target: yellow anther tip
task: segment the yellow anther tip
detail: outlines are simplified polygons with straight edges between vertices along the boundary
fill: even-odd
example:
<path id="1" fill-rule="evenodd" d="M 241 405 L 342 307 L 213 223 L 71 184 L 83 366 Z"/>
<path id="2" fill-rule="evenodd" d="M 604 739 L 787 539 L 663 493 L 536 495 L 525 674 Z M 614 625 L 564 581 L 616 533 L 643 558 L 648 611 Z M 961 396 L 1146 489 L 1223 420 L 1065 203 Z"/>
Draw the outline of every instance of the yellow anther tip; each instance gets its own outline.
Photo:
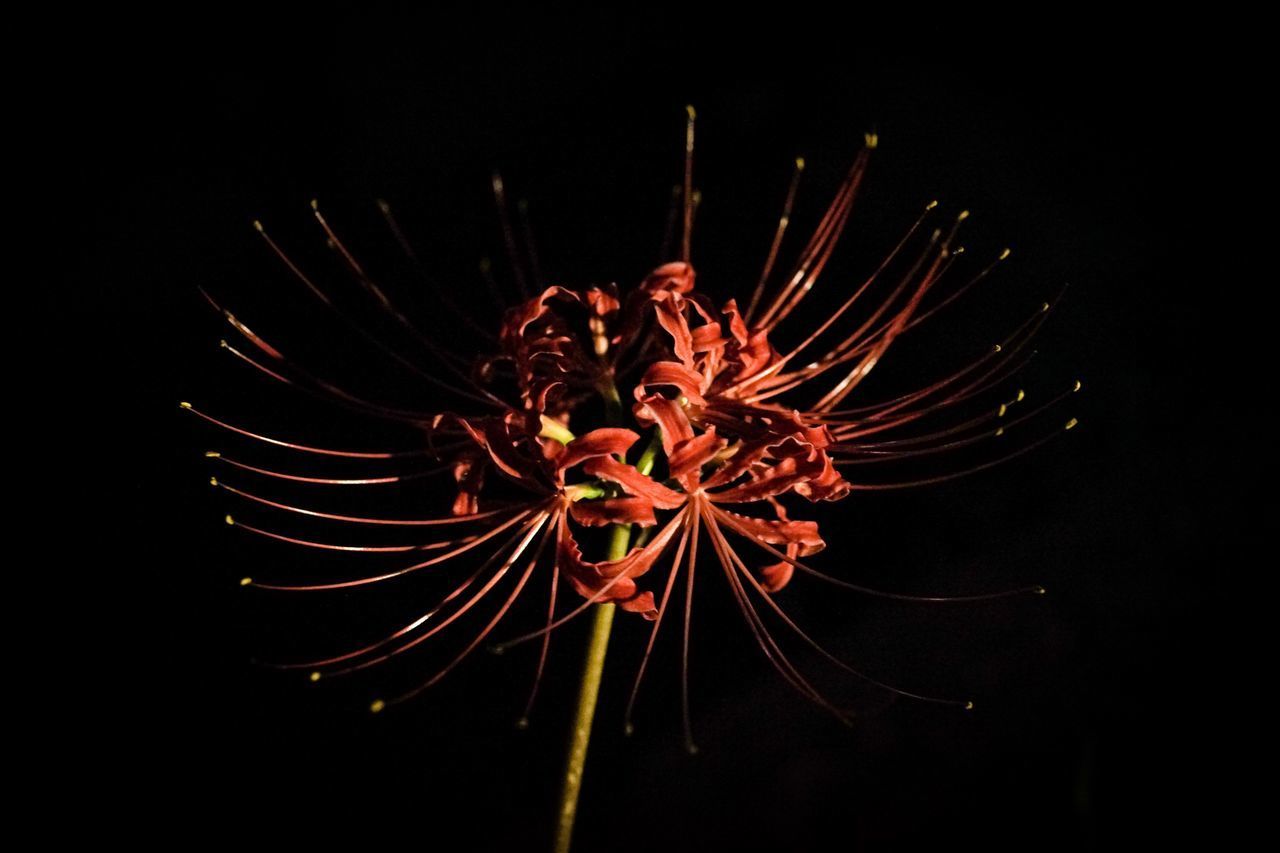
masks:
<path id="1" fill-rule="evenodd" d="M 1002 351 L 1002 347 L 999 343 L 994 346 L 994 352 L 998 353 Z"/>
<path id="2" fill-rule="evenodd" d="M 1047 590 L 1042 586 L 1034 588 L 1033 592 L 1038 595 L 1043 595 L 1047 594 Z"/>
<path id="3" fill-rule="evenodd" d="M 937 207 L 939 202 L 935 199 L 936 200 L 932 200 L 926 205 L 925 210 L 928 211 L 932 210 Z"/>
<path id="4" fill-rule="evenodd" d="M 216 477 L 210 477 L 210 481 L 209 481 L 211 486 L 218 486 L 218 481 Z"/>
<path id="5" fill-rule="evenodd" d="M 227 514 L 224 519 L 226 524 L 230 525 L 234 525 L 234 521 L 233 517 L 229 514 Z"/>
<path id="6" fill-rule="evenodd" d="M 802 171 L 805 167 L 805 159 L 802 157 L 796 157 L 795 160 L 795 168 Z"/>
<path id="7" fill-rule="evenodd" d="M 192 409 L 192 404 L 185 401 L 179 402 L 180 408 L 187 409 Z"/>
<path id="8" fill-rule="evenodd" d="M 316 198 L 312 198 L 309 203 L 312 210 L 318 210 L 318 201 Z"/>
<path id="9" fill-rule="evenodd" d="M 998 417 L 1003 417 L 1007 410 L 1007 404 L 1001 404 L 998 411 Z"/>
<path id="10" fill-rule="evenodd" d="M 1000 254 L 998 258 L 1000 260 L 1004 260 L 1008 258 L 1011 253 L 1011 249 L 1005 248 Z"/>
<path id="11" fill-rule="evenodd" d="M 1077 419 L 1073 417 L 1066 423 L 1065 428 L 1067 430 L 1074 428 L 1078 423 Z"/>
<path id="12" fill-rule="evenodd" d="M 1005 430 L 1004 431 L 1004 427 L 999 427 L 995 433 L 995 436 L 999 437 L 1003 435 Z"/>
<path id="13" fill-rule="evenodd" d="M 966 220 L 970 215 L 970 211 L 964 210 L 960 212 L 957 218 L 957 222 L 962 222 Z"/>
<path id="14" fill-rule="evenodd" d="M 220 452 L 214 451 L 206 451 L 204 455 L 207 458 L 220 458 L 221 455 Z"/>
<path id="15" fill-rule="evenodd" d="M 385 707 L 385 702 L 381 699 L 372 701 L 369 707 L 370 712 L 376 714 L 381 712 Z"/>
<path id="16" fill-rule="evenodd" d="M 239 584 L 242 587 L 250 585 L 252 582 L 252 578 L 247 576 L 240 579 Z"/>
<path id="17" fill-rule="evenodd" d="M 1024 400 L 1026 395 L 1024 389 L 1019 389 L 1016 400 L 1020 402 L 1020 401 Z"/>
<path id="18" fill-rule="evenodd" d="M 692 121 L 696 119 L 696 111 L 693 105 L 686 105 L 686 111 L 688 120 Z"/>
<path id="19" fill-rule="evenodd" d="M 878 145 L 878 134 L 874 133 L 868 133 L 864 135 L 865 144 L 868 149 L 875 149 Z"/>
<path id="20" fill-rule="evenodd" d="M 264 228 L 261 222 L 255 219 L 252 224 L 255 229 L 259 232 L 264 232 Z"/>
<path id="21" fill-rule="evenodd" d="M 1078 392 L 1082 387 L 1082 383 L 1080 380 L 1076 380 L 1073 390 Z"/>
<path id="22" fill-rule="evenodd" d="M 1050 307 L 1051 307 L 1049 302 L 1045 302 L 1042 306 L 1042 312 L 1046 312 L 1049 311 Z"/>
<path id="23" fill-rule="evenodd" d="M 522 717 L 517 720 L 515 726 L 517 730 L 527 730 L 529 726 L 529 721 L 526 717 Z"/>
<path id="24" fill-rule="evenodd" d="M 308 677 L 310 682 L 317 682 L 321 679 L 322 675 L 319 671 L 312 671 Z"/>
<path id="25" fill-rule="evenodd" d="M 972 701 L 967 701 L 964 706 L 964 710 L 969 711 L 973 710 L 975 706 Z"/>

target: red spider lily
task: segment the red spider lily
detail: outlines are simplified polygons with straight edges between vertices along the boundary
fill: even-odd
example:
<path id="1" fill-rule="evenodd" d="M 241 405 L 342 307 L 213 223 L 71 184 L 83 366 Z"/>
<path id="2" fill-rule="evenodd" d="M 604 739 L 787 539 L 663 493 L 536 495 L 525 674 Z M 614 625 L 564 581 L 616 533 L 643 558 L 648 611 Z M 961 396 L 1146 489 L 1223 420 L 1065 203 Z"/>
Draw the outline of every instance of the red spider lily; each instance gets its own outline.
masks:
<path id="1" fill-rule="evenodd" d="M 793 517 L 785 501 L 840 501 L 853 491 L 903 487 L 961 476 L 1027 452 L 1049 438 L 1050 432 L 970 467 L 919 478 L 861 480 L 848 475 L 878 464 L 904 463 L 980 444 L 1027 423 L 1061 398 L 1012 419 L 1005 416 L 1022 393 L 979 414 L 911 431 L 996 392 L 1025 362 L 1028 342 L 1047 316 L 1047 304 L 997 346 L 927 385 L 889 400 L 840 408 L 895 342 L 986 277 L 1007 252 L 954 285 L 963 251 L 956 241 L 964 213 L 947 226 L 928 225 L 937 208 L 931 203 L 886 258 L 824 321 L 783 352 L 772 343 L 817 283 L 842 236 L 877 139 L 870 135 L 782 283 L 772 286 L 804 163 L 798 160 L 777 230 L 745 312 L 733 298 L 719 306 L 698 290 L 690 256 L 693 215 L 691 114 L 687 139 L 681 258 L 659 266 L 634 289 L 548 287 L 508 309 L 493 339 L 496 350 L 471 364 L 446 350 L 391 303 L 313 203 L 314 217 L 343 266 L 373 306 L 434 358 L 428 370 L 344 310 L 259 224 L 264 242 L 307 291 L 379 355 L 455 399 L 447 411 L 424 411 L 384 402 L 323 377 L 204 295 L 246 344 L 222 346 L 262 376 L 363 416 L 409 425 L 425 437 L 422 446 L 391 451 L 324 448 L 253 432 L 184 403 L 183 407 L 224 432 L 306 458 L 411 466 L 337 476 L 254 465 L 215 451 L 210 458 L 244 476 L 318 487 L 372 488 L 422 478 L 453 476 L 452 513 L 428 518 L 350 515 L 294 503 L 213 478 L 214 485 L 257 509 L 357 527 L 443 530 L 445 538 L 391 545 L 317 541 L 226 516 L 235 527 L 285 545 L 361 556 L 404 555 L 405 564 L 336 581 L 302 583 L 244 578 L 241 584 L 265 590 L 315 592 L 373 585 L 465 563 L 471 570 L 436 603 L 390 633 L 339 654 L 276 666 L 310 671 L 313 679 L 367 669 L 417 648 L 489 600 L 508 576 L 517 578 L 490 618 L 448 663 L 417 686 L 386 701 L 402 702 L 432 685 L 488 639 L 542 564 L 550 570 L 550 596 L 544 628 L 500 644 L 499 649 L 537 638 L 542 642 L 531 706 L 554 630 L 598 603 L 612 602 L 653 622 L 628 703 L 627 721 L 679 577 L 685 576 L 682 667 L 684 727 L 689 746 L 688 654 L 698 553 L 710 551 L 763 654 L 795 690 L 846 721 L 849 713 L 825 697 L 793 663 L 765 622 L 767 613 L 831 664 L 896 694 L 962 706 L 968 702 L 923 696 L 873 679 L 823 649 L 789 617 L 776 598 L 797 572 L 853 591 L 915 601 L 968 601 L 1034 591 L 1039 587 L 946 599 L 882 592 L 821 572 L 804 561 L 826 547 L 816 522 Z M 525 271 L 500 178 L 493 180 L 503 233 L 521 293 L 540 278 L 525 225 L 529 269 Z M 608 526 L 621 548 L 608 559 L 587 559 L 583 529 Z M 566 613 L 556 616 L 561 576 L 582 599 Z M 380 205 L 393 233 L 414 257 L 389 207 Z M 643 589 L 658 566 L 667 565 L 665 580 Z M 594 399 L 604 415 L 593 424 Z M 807 394 L 803 405 L 783 400 Z"/>

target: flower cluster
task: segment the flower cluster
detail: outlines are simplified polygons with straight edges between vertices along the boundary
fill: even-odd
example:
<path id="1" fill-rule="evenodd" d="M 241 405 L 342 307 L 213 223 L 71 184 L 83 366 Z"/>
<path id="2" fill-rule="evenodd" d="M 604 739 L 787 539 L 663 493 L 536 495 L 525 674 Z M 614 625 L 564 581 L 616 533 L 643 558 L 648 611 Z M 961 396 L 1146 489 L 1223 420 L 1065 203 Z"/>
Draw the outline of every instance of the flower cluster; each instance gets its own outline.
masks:
<path id="1" fill-rule="evenodd" d="M 539 677 L 553 630 L 596 604 L 612 603 L 653 623 L 631 702 L 681 577 L 685 579 L 683 618 L 686 686 L 692 595 L 700 551 L 710 551 L 761 650 L 790 685 L 843 719 L 847 713 L 824 697 L 795 666 L 765 622 L 768 615 L 833 664 L 895 693 L 942 702 L 872 680 L 827 652 L 799 628 L 774 598 L 798 572 L 847 589 L 908 600 L 820 572 L 805 561 L 826 546 L 815 521 L 791 517 L 813 502 L 842 500 L 852 492 L 929 483 L 977 471 L 1039 446 L 1048 434 L 963 469 L 915 479 L 852 478 L 855 467 L 910 462 L 998 437 L 1055 404 L 1062 395 L 1019 417 L 1007 416 L 1023 392 L 970 416 L 945 418 L 997 389 L 1025 363 L 1026 344 L 1047 315 L 1048 305 L 970 363 L 894 399 L 841 408 L 894 341 L 984 279 L 1007 252 L 931 301 L 939 282 L 956 275 L 963 250 L 955 240 L 966 213 L 938 226 L 936 204 L 930 203 L 888 257 L 817 325 L 780 351 L 781 326 L 810 294 L 842 235 L 876 140 L 870 135 L 792 267 L 779 281 L 775 273 L 804 161 L 798 161 L 772 246 L 746 309 L 735 298 L 719 303 L 698 289 L 688 251 L 693 205 L 691 123 L 683 202 L 684 242 L 681 259 L 663 263 L 633 288 L 549 286 L 507 309 L 491 352 L 478 359 L 439 358 L 446 371 L 424 371 L 346 314 L 259 225 L 266 243 L 308 290 L 383 354 L 421 375 L 460 403 L 442 412 L 417 412 L 377 402 L 319 376 L 271 344 L 205 294 L 248 346 L 223 346 L 257 372 L 363 415 L 410 425 L 430 437 L 427 446 L 394 451 L 343 450 L 288 441 L 243 428 L 183 403 L 202 419 L 239 437 L 308 457 L 435 465 L 390 475 L 340 478 L 299 474 L 248 464 L 216 451 L 210 457 L 246 476 L 321 485 L 372 486 L 422 476 L 452 476 L 451 512 L 430 518 L 388 518 L 334 513 L 290 503 L 214 478 L 215 485 L 259 508 L 348 525 L 452 531 L 450 537 L 424 544 L 356 546 L 313 541 L 227 517 L 236 527 L 286 544 L 355 554 L 420 552 L 410 564 L 336 582 L 292 583 L 243 578 L 242 585 L 271 590 L 332 590 L 382 583 L 450 563 L 469 567 L 461 581 L 428 610 L 381 638 L 334 656 L 280 666 L 309 670 L 312 679 L 366 669 L 419 646 L 487 601 L 505 579 L 516 578 L 491 617 L 448 664 L 413 689 L 386 701 L 401 702 L 433 684 L 489 638 L 541 564 L 550 570 L 550 599 L 544 628 L 494 647 L 540 639 Z M 440 345 L 391 304 L 313 204 L 315 218 L 351 275 L 379 309 L 431 349 Z M 494 179 L 500 213 L 520 285 L 537 273 L 521 269 L 500 180 Z M 578 596 L 572 607 L 558 616 L 556 595 L 565 580 Z M 609 553 L 593 553 L 591 528 L 608 528 Z M 386 205 L 382 209 L 398 238 L 399 228 Z"/>

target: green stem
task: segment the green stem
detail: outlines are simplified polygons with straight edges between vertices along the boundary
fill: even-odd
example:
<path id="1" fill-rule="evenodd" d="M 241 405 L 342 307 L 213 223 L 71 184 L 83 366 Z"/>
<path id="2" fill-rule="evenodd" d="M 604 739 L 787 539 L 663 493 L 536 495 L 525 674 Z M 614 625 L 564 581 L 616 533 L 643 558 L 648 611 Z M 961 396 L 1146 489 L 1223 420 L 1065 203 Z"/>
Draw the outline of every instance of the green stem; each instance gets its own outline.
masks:
<path id="1" fill-rule="evenodd" d="M 602 603 L 594 606 L 594 617 L 578 697 L 560 803 L 554 849 L 555 853 L 569 853 L 586 757 L 605 659 L 616 606 L 612 603 Z M 631 525 L 613 525 L 613 533 L 607 559 L 616 561 L 626 555 L 630 539 Z"/>

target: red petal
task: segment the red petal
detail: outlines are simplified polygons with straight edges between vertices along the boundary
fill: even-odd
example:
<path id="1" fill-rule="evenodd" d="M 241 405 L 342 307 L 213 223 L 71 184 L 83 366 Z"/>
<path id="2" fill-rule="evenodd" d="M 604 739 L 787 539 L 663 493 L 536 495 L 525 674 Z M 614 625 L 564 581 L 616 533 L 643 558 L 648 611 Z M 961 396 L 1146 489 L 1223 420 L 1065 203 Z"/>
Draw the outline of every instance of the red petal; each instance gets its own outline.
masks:
<path id="1" fill-rule="evenodd" d="M 684 494 L 670 489 L 642 474 L 633 466 L 620 462 L 608 456 L 590 459 L 583 468 L 589 476 L 600 477 L 620 485 L 631 495 L 648 499 L 654 507 L 661 509 L 673 509 L 683 505 L 686 499 Z"/>
<path id="2" fill-rule="evenodd" d="M 653 526 L 657 523 L 652 500 L 646 497 L 635 496 L 597 500 L 574 501 L 570 506 L 570 512 L 575 521 L 585 526 L 604 526 L 616 523 L 637 524 L 643 527 Z"/>

